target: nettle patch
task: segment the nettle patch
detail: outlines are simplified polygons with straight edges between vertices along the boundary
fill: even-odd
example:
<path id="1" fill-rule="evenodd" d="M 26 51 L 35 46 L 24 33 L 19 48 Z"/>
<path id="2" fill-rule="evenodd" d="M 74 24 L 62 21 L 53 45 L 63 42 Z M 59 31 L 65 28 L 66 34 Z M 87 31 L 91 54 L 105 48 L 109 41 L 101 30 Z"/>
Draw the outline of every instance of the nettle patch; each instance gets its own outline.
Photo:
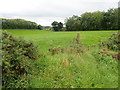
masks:
<path id="1" fill-rule="evenodd" d="M 28 42 L 24 40 L 19 38 L 15 38 L 14 36 L 8 34 L 7 32 L 3 31 L 2 35 L 2 39 L 0 40 L 2 44 L 2 74 L 3 72 L 2 77 L 2 84 L 3 88 L 16 88 L 27 87 L 28 85 L 28 79 L 26 78 L 29 73 L 30 75 L 32 64 L 39 56 L 37 49 L 38 48 L 34 46 L 32 42 Z"/>

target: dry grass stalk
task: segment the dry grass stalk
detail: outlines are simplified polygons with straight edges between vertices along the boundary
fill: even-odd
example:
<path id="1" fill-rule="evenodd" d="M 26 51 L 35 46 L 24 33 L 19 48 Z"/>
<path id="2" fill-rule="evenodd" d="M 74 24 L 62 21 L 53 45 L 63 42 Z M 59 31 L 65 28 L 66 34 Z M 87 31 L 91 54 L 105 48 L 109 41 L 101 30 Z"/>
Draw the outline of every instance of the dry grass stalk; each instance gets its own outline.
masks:
<path id="1" fill-rule="evenodd" d="M 61 62 L 61 64 L 64 68 L 65 67 L 69 65 L 68 61 L 63 59 Z"/>

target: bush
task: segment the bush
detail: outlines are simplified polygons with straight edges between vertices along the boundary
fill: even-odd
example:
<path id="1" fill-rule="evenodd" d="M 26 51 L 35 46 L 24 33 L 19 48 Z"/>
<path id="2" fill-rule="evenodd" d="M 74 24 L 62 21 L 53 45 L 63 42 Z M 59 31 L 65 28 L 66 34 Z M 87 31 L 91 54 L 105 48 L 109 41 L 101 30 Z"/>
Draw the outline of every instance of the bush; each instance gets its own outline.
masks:
<path id="1" fill-rule="evenodd" d="M 23 88 L 28 87 L 28 81 L 30 81 L 26 78 L 28 74 L 30 74 L 31 69 L 32 65 L 32 64 L 34 61 L 35 60 L 39 57 L 37 49 L 38 48 L 34 46 L 32 42 L 28 42 L 22 39 L 13 37 L 13 36 L 8 34 L 8 33 L 4 31 L 2 34 L 2 39 L 0 40 L 2 44 L 2 74 L 3 72 L 2 77 L 2 83 L 3 88 Z"/>
<path id="2" fill-rule="evenodd" d="M 112 35 L 111 36 L 108 40 L 107 40 L 103 42 L 100 43 L 100 47 L 105 46 L 109 47 L 107 48 L 114 51 L 119 51 L 120 42 L 119 38 L 120 40 L 120 33 L 116 33 Z"/>

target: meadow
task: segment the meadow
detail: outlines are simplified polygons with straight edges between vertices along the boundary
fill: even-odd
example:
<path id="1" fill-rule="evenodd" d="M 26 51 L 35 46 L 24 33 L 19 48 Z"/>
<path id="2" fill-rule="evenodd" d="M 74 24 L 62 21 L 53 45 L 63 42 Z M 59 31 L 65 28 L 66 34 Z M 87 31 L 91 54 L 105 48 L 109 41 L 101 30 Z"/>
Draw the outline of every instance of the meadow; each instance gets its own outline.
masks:
<path id="1" fill-rule="evenodd" d="M 16 37 L 23 38 L 28 41 L 32 41 L 38 47 L 40 55 L 41 55 L 39 59 L 34 62 L 32 66 L 33 68 L 32 74 L 27 76 L 28 79 L 30 79 L 29 87 L 36 88 L 117 88 L 118 86 L 118 62 L 110 56 L 103 55 L 98 53 L 100 50 L 98 46 L 99 42 L 99 41 L 103 41 L 109 38 L 112 34 L 118 32 L 116 31 L 74 31 L 68 32 L 64 31 L 58 32 L 49 31 L 35 30 L 5 30 L 9 33 L 15 36 Z M 52 55 L 49 51 L 50 48 L 59 47 L 65 48 L 69 48 L 70 42 L 74 40 L 75 40 L 77 33 L 81 34 L 80 35 L 80 41 L 85 48 L 89 47 L 90 45 L 90 49 L 84 53 L 80 54 L 72 53 L 73 54 L 63 53 Z"/>
<path id="2" fill-rule="evenodd" d="M 70 42 L 71 41 L 75 38 L 76 38 L 77 33 L 80 33 L 80 37 L 81 43 L 87 46 L 89 45 L 93 45 L 98 44 L 98 41 L 101 40 L 101 41 L 105 40 L 111 35 L 114 33 L 118 32 L 116 31 L 79 31 L 63 32 L 65 31 L 61 32 L 46 31 L 36 30 L 7 30 L 7 32 L 8 32 L 14 35 L 14 36 L 24 38 L 26 40 L 32 41 L 37 45 L 38 45 L 39 48 L 40 46 L 40 51 L 46 52 L 48 49 L 49 47 L 50 49 L 50 44 L 52 44 L 56 46 L 56 45 L 67 46 Z"/>

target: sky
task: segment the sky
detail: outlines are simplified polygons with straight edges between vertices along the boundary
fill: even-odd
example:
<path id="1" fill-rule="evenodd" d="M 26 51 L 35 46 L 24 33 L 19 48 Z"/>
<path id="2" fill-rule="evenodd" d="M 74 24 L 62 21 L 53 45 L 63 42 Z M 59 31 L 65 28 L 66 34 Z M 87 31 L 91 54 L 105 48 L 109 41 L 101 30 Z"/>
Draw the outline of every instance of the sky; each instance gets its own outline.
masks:
<path id="1" fill-rule="evenodd" d="M 50 26 L 53 21 L 63 22 L 64 24 L 65 19 L 74 15 L 78 15 L 79 16 L 83 13 L 87 12 L 102 11 L 106 11 L 110 8 L 117 8 L 119 0 L 0 0 L 1 5 L 0 6 L 0 18 L 5 18 L 14 19 L 18 18 L 27 20 L 35 22 L 43 26 Z"/>

